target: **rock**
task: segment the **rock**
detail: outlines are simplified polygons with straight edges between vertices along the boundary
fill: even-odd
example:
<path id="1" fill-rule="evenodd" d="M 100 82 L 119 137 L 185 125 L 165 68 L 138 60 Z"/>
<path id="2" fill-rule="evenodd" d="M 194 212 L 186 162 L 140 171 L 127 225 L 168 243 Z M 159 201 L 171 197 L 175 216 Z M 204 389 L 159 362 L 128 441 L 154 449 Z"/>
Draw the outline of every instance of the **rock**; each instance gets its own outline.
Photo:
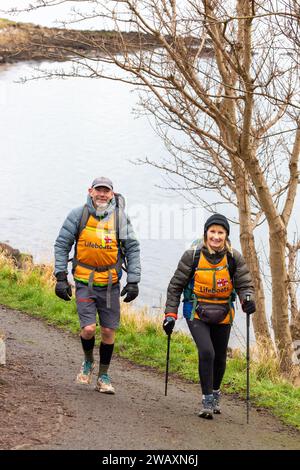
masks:
<path id="1" fill-rule="evenodd" d="M 3 252 L 5 255 L 13 260 L 17 268 L 21 269 L 26 263 L 32 263 L 33 259 L 32 255 L 22 253 L 17 249 L 16 249 L 5 243 L 0 242 L 0 252 Z"/>
<path id="2" fill-rule="evenodd" d="M 0 251 L 1 251 L 8 257 L 13 258 L 16 262 L 20 260 L 21 252 L 17 249 L 12 248 L 10 245 L 1 242 L 0 245 Z"/>

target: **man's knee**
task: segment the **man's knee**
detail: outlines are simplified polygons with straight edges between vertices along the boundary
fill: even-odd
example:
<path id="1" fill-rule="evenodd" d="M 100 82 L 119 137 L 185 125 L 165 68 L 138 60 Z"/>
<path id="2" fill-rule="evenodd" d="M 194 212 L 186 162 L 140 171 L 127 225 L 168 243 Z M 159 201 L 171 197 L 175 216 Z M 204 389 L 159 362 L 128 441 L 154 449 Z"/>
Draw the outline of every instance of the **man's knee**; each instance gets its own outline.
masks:
<path id="1" fill-rule="evenodd" d="M 101 339 L 104 343 L 108 344 L 112 344 L 114 342 L 115 336 L 115 330 L 110 328 L 105 327 L 101 327 Z"/>
<path id="2" fill-rule="evenodd" d="M 91 339 L 94 335 L 95 337 L 96 325 L 97 324 L 90 324 L 92 325 L 88 325 L 82 328 L 81 332 L 81 336 L 85 339 Z"/>

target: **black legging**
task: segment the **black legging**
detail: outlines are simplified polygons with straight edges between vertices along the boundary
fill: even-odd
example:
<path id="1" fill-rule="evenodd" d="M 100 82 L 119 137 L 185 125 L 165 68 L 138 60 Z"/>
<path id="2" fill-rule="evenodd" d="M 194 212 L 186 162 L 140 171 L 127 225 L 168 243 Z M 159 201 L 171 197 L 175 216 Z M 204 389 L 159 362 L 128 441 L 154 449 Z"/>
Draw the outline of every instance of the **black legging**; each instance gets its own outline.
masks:
<path id="1" fill-rule="evenodd" d="M 223 378 L 226 367 L 227 348 L 230 334 L 231 326 L 230 324 L 222 324 L 210 325 L 198 319 L 194 319 L 193 321 L 187 321 L 188 326 L 198 349 L 199 363 L 199 372 L 200 382 L 203 395 L 212 394 L 212 390 L 219 390 Z"/>

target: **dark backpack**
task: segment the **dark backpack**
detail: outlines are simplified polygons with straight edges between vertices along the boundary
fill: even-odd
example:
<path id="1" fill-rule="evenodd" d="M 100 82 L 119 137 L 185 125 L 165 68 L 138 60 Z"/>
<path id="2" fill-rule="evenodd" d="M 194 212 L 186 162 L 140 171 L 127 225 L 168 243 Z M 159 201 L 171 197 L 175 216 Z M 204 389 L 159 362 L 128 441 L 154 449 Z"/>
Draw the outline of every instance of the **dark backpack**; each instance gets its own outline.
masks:
<path id="1" fill-rule="evenodd" d="M 183 313 L 184 317 L 190 320 L 193 316 L 197 305 L 197 299 L 193 292 L 193 278 L 197 267 L 199 262 L 201 252 L 201 248 L 198 246 L 195 250 L 194 255 L 192 269 L 188 282 L 184 290 L 184 298 L 183 300 L 184 304 Z M 236 262 L 232 254 L 229 251 L 227 254 L 228 268 L 231 280 L 232 282 L 236 271 Z M 236 294 L 234 290 L 231 295 L 230 300 L 231 306 L 236 298 Z"/>
<path id="2" fill-rule="evenodd" d="M 125 209 L 125 200 L 122 195 L 118 193 L 114 193 L 116 204 L 116 232 L 117 242 L 121 252 L 121 256 L 124 264 L 121 268 L 125 271 L 127 271 L 127 264 L 126 262 L 124 248 L 121 241 L 119 236 L 120 230 L 120 211 Z M 78 230 L 75 237 L 75 256 L 76 254 L 76 249 L 77 243 L 81 233 L 85 228 L 88 221 L 90 215 L 87 204 L 85 204 L 83 210 L 81 218 L 79 225 Z M 69 259 L 69 262 L 73 260 Z"/>
<path id="3" fill-rule="evenodd" d="M 120 228 L 120 210 L 124 210 L 125 206 L 125 201 L 124 197 L 120 194 L 118 193 L 114 193 L 114 195 L 116 202 L 116 233 L 118 245 L 120 245 L 120 240 L 119 236 Z M 77 233 L 75 238 L 76 242 L 76 244 L 78 240 L 81 233 L 84 229 L 85 228 L 90 215 L 87 204 L 85 204 L 83 210 Z M 122 208 L 120 208 L 120 202 L 122 202 Z"/>
<path id="4" fill-rule="evenodd" d="M 236 262 L 233 256 L 230 252 L 227 252 L 227 254 L 228 268 L 231 280 L 232 281 L 234 277 L 236 270 Z M 200 257 L 201 252 L 201 248 L 199 246 L 195 251 L 193 262 L 192 270 L 189 281 L 194 277 L 195 271 L 198 265 Z"/>

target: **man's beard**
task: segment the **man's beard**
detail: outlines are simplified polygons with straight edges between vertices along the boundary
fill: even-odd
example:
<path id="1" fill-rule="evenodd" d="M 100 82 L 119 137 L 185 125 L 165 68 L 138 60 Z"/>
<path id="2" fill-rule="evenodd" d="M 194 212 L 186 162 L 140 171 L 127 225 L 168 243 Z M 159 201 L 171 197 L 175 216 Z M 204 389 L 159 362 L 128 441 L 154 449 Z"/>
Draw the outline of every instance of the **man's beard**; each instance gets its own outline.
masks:
<path id="1" fill-rule="evenodd" d="M 104 214 L 107 210 L 110 203 L 110 201 L 105 202 L 97 201 L 95 202 L 96 208 L 96 215 L 99 216 L 104 215 Z"/>

